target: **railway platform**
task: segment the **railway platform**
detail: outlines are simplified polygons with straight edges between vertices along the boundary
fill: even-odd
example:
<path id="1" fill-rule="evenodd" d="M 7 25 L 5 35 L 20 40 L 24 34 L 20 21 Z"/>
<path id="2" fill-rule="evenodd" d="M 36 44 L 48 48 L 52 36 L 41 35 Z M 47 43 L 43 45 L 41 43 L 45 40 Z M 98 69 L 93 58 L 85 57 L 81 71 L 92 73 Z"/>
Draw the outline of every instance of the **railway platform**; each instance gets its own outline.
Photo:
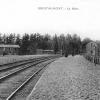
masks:
<path id="1" fill-rule="evenodd" d="M 77 55 L 75 56 L 68 56 L 67 58 L 63 57 L 62 57 L 50 64 L 41 77 L 35 86 L 30 94 L 27 98 L 27 100 L 100 100 L 100 65 L 98 65 L 94 66 L 94 64 L 85 59 L 83 56 Z"/>

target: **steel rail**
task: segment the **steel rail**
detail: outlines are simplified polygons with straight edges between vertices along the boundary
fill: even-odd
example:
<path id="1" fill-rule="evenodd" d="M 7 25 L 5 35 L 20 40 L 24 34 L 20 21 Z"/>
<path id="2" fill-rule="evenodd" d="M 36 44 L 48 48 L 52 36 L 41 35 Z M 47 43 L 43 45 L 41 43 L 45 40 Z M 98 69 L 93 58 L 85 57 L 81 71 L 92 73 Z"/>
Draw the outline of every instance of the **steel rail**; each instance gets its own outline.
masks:
<path id="1" fill-rule="evenodd" d="M 17 65 L 9 66 L 5 67 L 0 69 L 0 72 L 7 70 L 12 68 L 12 69 L 26 64 L 34 62 L 38 60 L 40 60 L 48 57 L 40 57 L 42 58 L 31 59 L 31 61 L 29 60 L 26 61 L 28 62 L 24 61 L 21 63 L 19 61 Z M 13 64 L 14 64 L 14 63 L 13 62 Z"/>
<path id="2" fill-rule="evenodd" d="M 11 65 L 13 64 L 22 62 L 27 61 L 38 58 L 42 58 L 41 57 L 37 57 L 35 58 L 27 59 L 18 61 L 6 63 L 4 64 L 0 64 L 0 67 Z"/>
<path id="3" fill-rule="evenodd" d="M 15 94 L 25 86 L 32 78 L 44 68 L 49 64 L 52 62 L 54 61 L 52 61 L 50 62 L 45 65 L 43 65 L 43 67 L 38 70 L 33 74 L 24 82 L 13 92 L 12 92 L 10 96 L 8 96 L 6 100 L 11 100 L 11 98 L 13 98 Z"/>
<path id="4" fill-rule="evenodd" d="M 41 56 L 39 57 L 31 58 L 29 59 L 21 60 L 13 62 L 6 63 L 4 64 L 0 64 L 0 67 L 11 65 L 13 64 L 22 62 L 31 60 L 40 58 L 45 57 L 50 57 L 48 56 Z M 52 56 L 56 56 L 54 55 L 49 55 Z"/>
<path id="5" fill-rule="evenodd" d="M 13 72 L 6 75 L 2 77 L 0 77 L 0 83 L 6 79 L 7 78 L 8 78 L 13 75 L 25 70 L 26 69 L 27 69 L 40 63 L 48 60 L 52 59 L 52 56 L 51 58 L 45 59 L 39 60 L 41 61 L 36 62 L 33 64 L 23 68 L 21 68 Z M 54 58 L 55 58 L 55 57 L 54 56 Z"/>

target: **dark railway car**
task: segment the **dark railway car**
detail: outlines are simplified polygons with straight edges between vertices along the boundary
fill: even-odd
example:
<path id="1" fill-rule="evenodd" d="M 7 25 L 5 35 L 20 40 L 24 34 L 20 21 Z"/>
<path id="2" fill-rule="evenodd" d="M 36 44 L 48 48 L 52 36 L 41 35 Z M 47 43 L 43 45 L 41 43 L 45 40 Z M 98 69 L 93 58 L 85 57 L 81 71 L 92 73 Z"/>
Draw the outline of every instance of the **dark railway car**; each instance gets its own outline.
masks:
<path id="1" fill-rule="evenodd" d="M 54 54 L 54 50 L 49 50 L 37 49 L 36 53 L 39 54 Z"/>
<path id="2" fill-rule="evenodd" d="M 54 54 L 54 50 L 43 50 L 43 54 Z"/>

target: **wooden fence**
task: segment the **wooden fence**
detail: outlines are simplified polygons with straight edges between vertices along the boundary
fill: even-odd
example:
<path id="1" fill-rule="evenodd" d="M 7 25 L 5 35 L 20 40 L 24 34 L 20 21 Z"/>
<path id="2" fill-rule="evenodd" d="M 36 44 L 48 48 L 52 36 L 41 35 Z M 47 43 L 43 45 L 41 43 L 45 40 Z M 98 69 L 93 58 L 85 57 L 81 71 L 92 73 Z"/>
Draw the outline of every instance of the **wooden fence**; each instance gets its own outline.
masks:
<path id="1" fill-rule="evenodd" d="M 86 55 L 85 53 L 84 57 L 91 62 L 95 64 L 100 64 L 100 57 L 98 56 L 94 56 Z"/>

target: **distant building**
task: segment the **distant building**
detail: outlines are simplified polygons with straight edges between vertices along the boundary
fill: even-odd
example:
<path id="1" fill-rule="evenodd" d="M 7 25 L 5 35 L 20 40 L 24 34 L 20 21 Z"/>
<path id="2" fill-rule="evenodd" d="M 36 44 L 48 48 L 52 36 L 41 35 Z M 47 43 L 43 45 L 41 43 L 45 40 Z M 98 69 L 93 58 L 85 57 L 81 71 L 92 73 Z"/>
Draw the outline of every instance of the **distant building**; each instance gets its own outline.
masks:
<path id="1" fill-rule="evenodd" d="M 88 55 L 95 56 L 99 56 L 100 58 L 100 42 L 91 42 L 87 44 L 86 47 L 86 52 Z"/>
<path id="2" fill-rule="evenodd" d="M 0 44 L 0 55 L 16 55 L 20 52 L 19 51 L 20 46 L 18 45 L 10 45 Z"/>

